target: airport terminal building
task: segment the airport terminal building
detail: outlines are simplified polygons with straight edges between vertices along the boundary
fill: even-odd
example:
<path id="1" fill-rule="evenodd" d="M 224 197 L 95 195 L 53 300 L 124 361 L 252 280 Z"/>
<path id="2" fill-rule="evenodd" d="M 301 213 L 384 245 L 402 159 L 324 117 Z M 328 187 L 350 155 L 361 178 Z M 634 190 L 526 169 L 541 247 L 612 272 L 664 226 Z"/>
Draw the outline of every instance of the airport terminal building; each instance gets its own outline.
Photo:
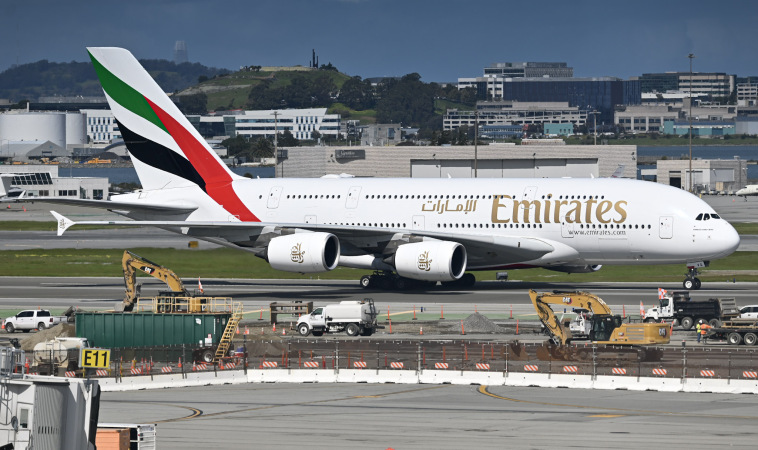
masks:
<path id="1" fill-rule="evenodd" d="M 276 177 L 294 178 L 298 177 L 311 178 L 333 175 L 347 174 L 357 177 L 467 178 L 567 177 L 586 178 L 611 176 L 620 166 L 624 166 L 623 178 L 636 178 L 636 145 L 595 145 L 530 145 L 494 144 L 474 146 L 405 146 L 383 147 L 346 146 L 340 147 L 296 147 L 279 149 L 276 170 Z"/>

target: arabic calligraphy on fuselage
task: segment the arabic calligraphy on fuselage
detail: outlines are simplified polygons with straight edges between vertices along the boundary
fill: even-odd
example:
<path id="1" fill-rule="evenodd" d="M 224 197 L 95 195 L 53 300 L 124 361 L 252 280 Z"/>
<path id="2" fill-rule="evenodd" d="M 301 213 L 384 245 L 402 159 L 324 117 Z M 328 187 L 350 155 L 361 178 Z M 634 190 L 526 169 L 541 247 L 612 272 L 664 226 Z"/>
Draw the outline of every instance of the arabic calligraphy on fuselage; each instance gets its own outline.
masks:
<path id="1" fill-rule="evenodd" d="M 494 195 L 492 199 L 491 218 L 492 223 L 560 223 L 564 221 L 568 223 L 604 224 L 613 223 L 617 224 L 625 222 L 627 218 L 627 208 L 628 202 L 624 200 L 614 201 L 594 198 L 584 199 L 556 199 L 552 197 L 546 199 L 518 200 L 509 195 Z M 463 203 L 439 200 L 435 201 L 428 200 L 420 207 L 423 212 L 440 214 L 453 213 L 474 213 L 477 209 L 477 200 L 467 200 Z"/>

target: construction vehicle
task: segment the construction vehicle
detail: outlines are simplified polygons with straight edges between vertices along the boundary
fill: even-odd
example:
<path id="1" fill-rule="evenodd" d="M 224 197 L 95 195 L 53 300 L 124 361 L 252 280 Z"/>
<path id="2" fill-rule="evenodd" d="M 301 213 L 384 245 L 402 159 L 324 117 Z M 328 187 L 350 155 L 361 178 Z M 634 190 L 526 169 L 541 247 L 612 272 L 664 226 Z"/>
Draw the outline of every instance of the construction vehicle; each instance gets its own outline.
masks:
<path id="1" fill-rule="evenodd" d="M 303 336 L 308 336 L 311 332 L 315 336 L 320 336 L 324 333 L 338 333 L 344 331 L 350 336 L 371 336 L 377 328 L 377 312 L 373 300 L 369 298 L 362 301 L 343 301 L 337 304 L 331 304 L 321 308 L 317 308 L 310 314 L 301 316 L 296 325 L 298 332 Z"/>
<path id="2" fill-rule="evenodd" d="M 688 291 L 676 291 L 671 294 L 666 293 L 659 300 L 659 306 L 648 309 L 645 313 L 645 322 L 659 322 L 663 320 L 677 321 L 684 330 L 690 330 L 700 319 L 713 327 L 719 327 L 723 321 L 735 318 L 740 314 L 734 298 L 712 298 L 705 300 L 692 300 Z"/>
<path id="3" fill-rule="evenodd" d="M 641 323 L 637 324 L 623 323 L 621 316 L 612 314 L 610 307 L 600 298 L 593 294 L 586 292 L 565 292 L 555 291 L 551 293 L 539 293 L 530 289 L 529 295 L 540 320 L 550 334 L 552 342 L 557 345 L 565 345 L 571 342 L 573 336 L 569 326 L 572 319 L 565 319 L 562 323 L 552 310 L 551 305 L 560 305 L 566 307 L 588 310 L 592 315 L 587 314 L 586 319 L 590 321 L 589 339 L 595 343 L 601 344 L 624 345 L 648 345 L 665 344 L 670 342 L 670 329 L 668 324 L 648 323 Z"/>
<path id="4" fill-rule="evenodd" d="M 54 375 L 58 374 L 63 375 L 59 372 L 71 371 L 79 369 L 79 357 L 82 349 L 90 347 L 87 338 L 67 337 L 57 337 L 48 341 L 41 342 L 35 345 L 33 351 L 33 355 L 32 370 L 42 375 Z"/>
<path id="5" fill-rule="evenodd" d="M 758 320 L 754 319 L 735 319 L 722 322 L 718 327 L 713 327 L 707 330 L 706 336 L 706 340 L 724 340 L 731 345 L 737 345 L 744 344 L 748 346 L 756 345 L 758 342 Z"/>
<path id="6" fill-rule="evenodd" d="M 159 296 L 164 297 L 168 296 L 189 297 L 190 295 L 184 286 L 180 278 L 171 270 L 158 264 L 129 251 L 125 249 L 122 259 L 122 267 L 125 285 L 125 296 L 122 304 L 116 306 L 117 311 L 132 311 L 139 295 L 141 286 L 136 283 L 136 275 L 138 270 L 162 281 L 169 287 L 170 291 L 159 292 Z"/>

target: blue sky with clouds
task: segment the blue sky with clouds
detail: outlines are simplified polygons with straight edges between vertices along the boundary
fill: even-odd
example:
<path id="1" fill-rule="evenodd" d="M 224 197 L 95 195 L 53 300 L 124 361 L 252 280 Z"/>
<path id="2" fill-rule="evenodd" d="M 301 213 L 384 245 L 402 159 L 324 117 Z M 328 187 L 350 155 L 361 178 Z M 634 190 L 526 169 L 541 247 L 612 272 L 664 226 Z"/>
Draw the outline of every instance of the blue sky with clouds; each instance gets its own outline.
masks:
<path id="1" fill-rule="evenodd" d="M 190 60 L 211 66 L 235 69 L 242 65 L 307 65 L 314 47 L 322 63 L 332 62 L 341 72 L 364 77 L 397 76 L 418 71 L 424 81 L 455 81 L 459 77 L 480 76 L 483 67 L 493 62 L 516 61 L 562 61 L 574 68 L 575 76 L 616 76 L 624 78 L 651 72 L 688 71 L 687 53 L 695 53 L 694 70 L 732 73 L 742 76 L 758 76 L 758 1 L 744 0 L 701 1 L 659 0 L 655 1 L 573 0 L 508 1 L 504 0 L 223 0 L 98 0 L 0 0 L 0 72 L 11 66 L 46 59 L 53 61 L 86 61 L 85 46 L 118 46 L 127 48 L 139 58 L 172 60 L 174 43 L 178 40 L 186 41 Z"/>

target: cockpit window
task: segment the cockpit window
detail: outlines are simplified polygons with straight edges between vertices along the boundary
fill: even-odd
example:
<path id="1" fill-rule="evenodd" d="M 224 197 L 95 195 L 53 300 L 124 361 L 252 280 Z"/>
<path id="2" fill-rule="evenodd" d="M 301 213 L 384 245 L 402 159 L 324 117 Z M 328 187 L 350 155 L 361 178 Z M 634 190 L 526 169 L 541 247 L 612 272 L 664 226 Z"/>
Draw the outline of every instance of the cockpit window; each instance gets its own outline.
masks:
<path id="1" fill-rule="evenodd" d="M 702 220 L 703 216 L 702 212 L 701 214 L 697 214 L 699 215 L 696 217 L 696 220 Z"/>
<path id="2" fill-rule="evenodd" d="M 720 219 L 720 216 L 718 214 L 712 213 L 711 214 L 711 218 L 716 219 Z"/>
<path id="3" fill-rule="evenodd" d="M 701 220 L 708 220 L 712 218 L 715 219 L 720 219 L 719 215 L 715 213 L 700 213 L 696 218 L 696 220 L 700 221 Z"/>

